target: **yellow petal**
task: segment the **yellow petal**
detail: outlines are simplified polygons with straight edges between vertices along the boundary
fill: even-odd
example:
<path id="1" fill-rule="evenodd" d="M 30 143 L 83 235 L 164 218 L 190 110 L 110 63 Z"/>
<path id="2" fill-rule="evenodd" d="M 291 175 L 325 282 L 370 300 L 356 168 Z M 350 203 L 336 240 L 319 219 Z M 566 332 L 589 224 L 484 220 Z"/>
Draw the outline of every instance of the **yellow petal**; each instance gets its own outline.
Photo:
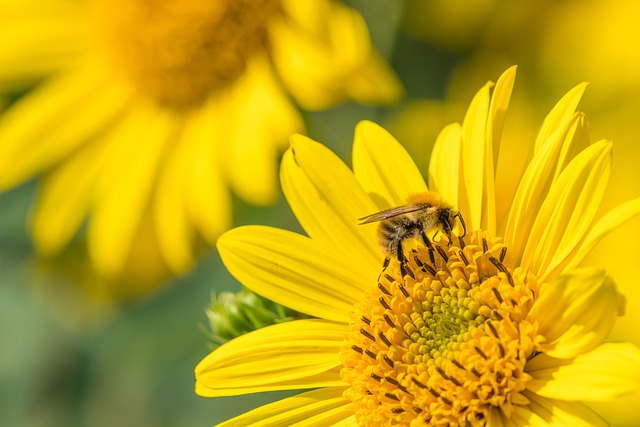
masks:
<path id="1" fill-rule="evenodd" d="M 366 278 L 369 274 L 360 274 L 357 270 L 358 265 L 353 265 L 337 254 L 332 249 L 304 236 L 289 231 L 263 226 L 244 226 L 231 230 L 220 237 L 217 246 L 223 261 L 230 273 L 243 284 L 255 292 L 278 303 L 313 316 L 331 320 L 349 322 L 349 314 L 361 299 L 364 291 L 370 284 Z"/>
<path id="2" fill-rule="evenodd" d="M 636 198 L 620 205 L 613 209 L 596 222 L 584 239 L 573 251 L 569 256 L 563 260 L 558 257 L 554 258 L 551 265 L 556 265 L 554 270 L 549 274 L 559 274 L 560 271 L 574 268 L 581 263 L 584 259 L 602 238 L 612 231 L 640 213 L 640 198 Z"/>
<path id="3" fill-rule="evenodd" d="M 484 182 L 486 128 L 490 99 L 490 89 L 494 84 L 489 81 L 473 98 L 464 119 L 462 126 L 462 145 L 461 149 L 462 159 L 462 177 L 459 201 L 459 207 L 462 212 L 469 230 L 475 230 L 480 228 L 482 223 L 483 199 L 486 190 Z"/>
<path id="4" fill-rule="evenodd" d="M 564 138 L 564 142 L 559 153 L 555 173 L 553 177 L 552 182 L 556 181 L 560 174 L 577 155 L 591 144 L 589 134 L 588 121 L 585 114 L 581 112 L 576 112 L 569 123 L 568 130 Z M 550 143 L 557 135 L 559 140 L 563 132 L 557 132 L 546 141 Z"/>
<path id="5" fill-rule="evenodd" d="M 513 88 L 515 81 L 517 66 L 512 66 L 505 71 L 499 78 L 496 83 L 491 99 L 489 110 L 489 118 L 487 124 L 487 157 L 493 160 L 493 171 L 496 168 L 506 113 L 508 109 Z"/>
<path id="6" fill-rule="evenodd" d="M 529 408 L 541 422 L 540 426 L 577 427 L 604 427 L 608 426 L 607 422 L 602 419 L 597 413 L 582 403 L 576 402 L 569 402 L 541 397 L 525 390 L 524 394 L 529 400 Z"/>
<path id="7" fill-rule="evenodd" d="M 379 210 L 401 205 L 406 203 L 409 195 L 424 192 L 428 190 L 423 178 L 413 160 L 402 146 L 390 133 L 380 126 L 369 121 L 361 121 L 356 128 L 353 147 L 353 170 L 355 177 L 376 204 Z"/>
<path id="8" fill-rule="evenodd" d="M 363 277 L 373 281 L 379 271 L 383 256 L 376 244 L 376 225 L 360 226 L 358 219 L 377 211 L 377 207 L 356 180 L 353 174 L 339 158 L 324 146 L 301 135 L 294 135 L 291 140 L 291 147 L 283 156 L 281 170 L 281 181 L 284 193 L 290 206 L 303 228 L 310 237 L 333 249 L 334 252 L 350 260 L 357 271 L 363 273 Z"/>
<path id="9" fill-rule="evenodd" d="M 223 179 L 222 161 L 218 158 L 225 155 L 214 142 L 219 138 L 225 138 L 218 133 L 221 127 L 215 115 L 217 111 L 209 106 L 205 106 L 195 116 L 190 118 L 185 127 L 183 139 L 187 150 L 185 163 L 189 167 L 183 171 L 185 183 L 184 196 L 186 209 L 191 220 L 207 243 L 213 246 L 220 234 L 230 228 L 232 221 L 231 215 L 232 209 L 229 191 L 226 183 Z"/>
<path id="10" fill-rule="evenodd" d="M 437 138 L 432 151 L 429 166 L 429 184 L 432 190 L 438 193 L 448 202 L 457 207 L 459 206 L 459 202 L 458 198 L 459 194 L 460 160 L 461 156 L 460 152 L 461 142 L 461 126 L 456 122 L 445 127 L 440 133 Z"/>
<path id="11" fill-rule="evenodd" d="M 285 1 L 282 6 L 288 18 L 270 24 L 270 38 L 273 42 L 272 47 L 272 57 L 279 74 L 289 91 L 304 108 L 315 110 L 327 108 L 349 96 L 364 102 L 385 102 L 394 101 L 400 93 L 399 84 L 388 67 L 371 47 L 368 31 L 362 17 L 354 10 L 338 2 L 318 1 Z"/>
<path id="12" fill-rule="evenodd" d="M 350 400 L 341 397 L 345 387 L 328 387 L 303 393 L 262 406 L 218 425 L 216 427 L 274 427 L 299 425 L 325 427 L 335 426 L 337 422 L 353 417 L 353 409 L 349 408 Z"/>
<path id="13" fill-rule="evenodd" d="M 0 171 L 0 189 L 7 189 L 54 165 L 98 132 L 121 112 L 126 107 L 127 95 L 120 87 L 107 84 L 103 71 L 95 66 L 83 66 L 50 79 L 28 94 L 6 111 L 0 119 Z"/>
<path id="14" fill-rule="evenodd" d="M 602 401 L 614 399 L 618 395 L 638 389 L 640 385 L 640 350 L 631 344 L 627 343 L 605 343 L 589 353 L 583 354 L 571 360 L 554 359 L 544 354 L 539 354 L 527 363 L 526 371 L 534 378 L 527 385 L 528 389 L 543 397 L 572 401 Z"/>
<path id="15" fill-rule="evenodd" d="M 573 271 L 558 277 L 543 286 L 537 299 L 528 315 L 531 322 L 538 322 L 540 335 L 546 338 L 541 350 L 552 357 L 567 359 L 592 350 L 603 341 L 612 329 L 618 314 L 619 295 L 613 281 L 603 270 L 593 267 Z"/>
<path id="16" fill-rule="evenodd" d="M 189 147 L 187 141 L 182 140 L 177 142 L 168 153 L 159 174 L 157 187 L 153 199 L 153 216 L 158 245 L 163 257 L 174 273 L 180 274 L 187 270 L 194 262 L 193 246 L 194 234 L 186 209 L 183 197 L 186 177 L 192 165 L 187 162 L 191 159 L 187 156 Z"/>
<path id="17" fill-rule="evenodd" d="M 561 166 L 565 162 L 574 159 L 569 156 L 587 144 L 579 137 L 585 133 L 580 130 L 586 126 L 583 114 L 577 113 L 566 123 L 564 128 L 559 129 L 549 137 L 544 145 L 537 152 L 527 167 L 518 187 L 507 220 L 505 235 L 505 243 L 509 248 L 510 255 L 515 263 L 520 263 L 521 258 L 530 234 L 535 219 Z"/>
<path id="18" fill-rule="evenodd" d="M 534 149 L 534 155 L 539 153 L 549 141 L 553 134 L 566 127 L 574 115 L 577 106 L 586 88 L 587 83 L 581 83 L 569 91 L 554 107 L 546 117 L 537 136 Z"/>
<path id="19" fill-rule="evenodd" d="M 102 139 L 94 140 L 77 153 L 55 168 L 43 181 L 32 221 L 32 231 L 36 245 L 39 251 L 49 255 L 54 254 L 67 245 L 86 217 L 91 205 L 95 186 L 99 173 L 103 170 L 109 151 L 109 141 Z"/>
<path id="20" fill-rule="evenodd" d="M 230 95 L 229 101 L 220 106 L 231 121 L 219 123 L 228 129 L 230 140 L 220 140 L 221 145 L 228 145 L 228 157 L 220 160 L 230 163 L 227 167 L 228 175 L 234 190 L 241 198 L 251 203 L 264 205 L 273 203 L 279 195 L 279 188 L 277 180 L 277 171 L 278 159 L 286 147 L 290 134 L 303 131 L 304 127 L 299 113 L 285 95 L 282 88 L 275 78 L 267 58 L 257 55 L 250 61 L 242 78 L 235 85 Z"/>
<path id="21" fill-rule="evenodd" d="M 489 411 L 489 415 L 487 419 L 487 426 L 494 427 L 503 427 L 507 425 L 500 410 L 499 409 L 495 407 L 491 407 Z"/>
<path id="22" fill-rule="evenodd" d="M 370 54 L 369 58 L 358 70 L 354 70 L 346 84 L 345 90 L 348 97 L 358 102 L 371 105 L 386 104 L 392 104 L 400 100 L 404 94 L 404 90 L 400 81 L 384 58 L 374 48 Z"/>
<path id="23" fill-rule="evenodd" d="M 85 5 L 66 1 L 47 1 L 37 5 L 32 2 L 16 2 L 9 4 L 5 1 L 0 6 L 0 40 L 11 41 L 0 44 L 0 78 L 0 86 L 3 92 L 19 89 L 72 64 L 83 50 L 87 42 L 87 23 Z"/>
<path id="24" fill-rule="evenodd" d="M 195 368 L 196 382 L 196 393 L 204 397 L 227 396 L 267 391 L 342 386 L 338 368 L 340 364 L 339 352 L 348 331 L 347 325 L 317 319 L 294 321 L 268 326 L 241 336 L 224 344 L 204 358 Z"/>
<path id="25" fill-rule="evenodd" d="M 484 159 L 482 206 L 482 211 L 481 215 L 482 221 L 480 225 L 482 229 L 487 230 L 494 235 L 496 231 L 496 205 L 495 182 L 495 173 L 497 165 L 499 149 L 504 125 L 506 112 L 508 108 L 516 74 L 516 67 L 512 66 L 501 75 L 497 82 L 491 98 L 486 128 Z"/>
<path id="26" fill-rule="evenodd" d="M 540 278 L 544 279 L 555 266 L 551 261 L 566 258 L 586 235 L 596 214 L 605 191 L 610 172 L 612 155 L 612 144 L 607 141 L 601 141 L 592 145 L 576 156 L 552 185 L 547 196 L 538 213 L 527 242 L 522 258 L 522 266 L 532 271 Z"/>
<path id="27" fill-rule="evenodd" d="M 90 254 L 97 268 L 103 275 L 114 276 L 122 269 L 143 214 L 148 205 L 154 187 L 161 156 L 175 131 L 173 118 L 160 111 L 138 105 L 135 109 L 110 136 L 114 148 L 112 156 L 95 189 L 96 206 L 88 228 L 88 241 Z"/>

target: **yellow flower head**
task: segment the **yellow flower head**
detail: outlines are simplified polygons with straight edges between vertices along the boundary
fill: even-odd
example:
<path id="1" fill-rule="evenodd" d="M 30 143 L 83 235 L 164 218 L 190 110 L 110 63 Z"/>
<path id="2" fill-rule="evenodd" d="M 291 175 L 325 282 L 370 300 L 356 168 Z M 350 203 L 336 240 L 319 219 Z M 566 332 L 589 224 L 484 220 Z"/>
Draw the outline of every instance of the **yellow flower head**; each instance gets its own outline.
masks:
<path id="1" fill-rule="evenodd" d="M 270 326 L 229 341 L 203 359 L 196 368 L 196 392 L 203 396 L 224 396 L 273 390 L 316 389 L 259 408 L 222 424 L 244 426 L 260 421 L 262 425 L 374 426 L 385 425 L 493 426 L 520 425 L 606 425 L 602 419 L 581 401 L 605 401 L 640 386 L 640 350 L 627 343 L 602 343 L 625 305 L 611 278 L 599 267 L 576 268 L 599 239 L 640 210 L 640 199 L 626 203 L 594 222 L 610 170 L 611 142 L 589 142 L 583 113 L 574 111 L 586 85 L 575 87 L 554 108 L 543 123 L 514 197 L 507 201 L 494 177 L 503 125 L 515 77 L 515 67 L 506 71 L 494 86 L 490 82 L 475 95 L 462 125 L 453 124 L 445 128 L 436 142 L 429 167 L 431 193 L 410 157 L 390 134 L 371 122 L 362 122 L 356 129 L 353 151 L 353 172 L 322 145 L 296 135 L 282 162 L 281 181 L 286 198 L 308 236 L 256 225 L 228 231 L 217 241 L 221 256 L 231 273 L 247 287 L 279 303 L 318 318 Z M 401 206 L 425 199 L 432 201 L 418 210 L 400 208 L 401 214 L 370 224 L 359 225 L 358 218 Z M 386 246 L 390 237 L 399 238 L 401 251 L 394 245 L 378 248 L 376 232 Z M 504 213 L 496 207 L 508 203 Z"/>
<path id="2" fill-rule="evenodd" d="M 0 60 L 0 92 L 20 90 L 27 84 L 47 79 L 6 111 L 0 121 L 0 190 L 11 188 L 40 173 L 45 175 L 31 224 L 36 244 L 46 254 L 56 253 L 66 246 L 88 215 L 88 248 L 98 270 L 108 277 L 117 276 L 128 268 L 140 269 L 135 260 L 142 258 L 152 277 L 159 261 L 174 272 L 181 272 L 192 264 L 195 250 L 205 243 L 212 243 L 230 224 L 230 188 L 249 203 L 269 203 L 277 196 L 276 157 L 288 135 L 303 130 L 302 119 L 290 96 L 305 109 L 323 109 L 349 98 L 365 103 L 392 103 L 402 92 L 393 73 L 372 46 L 362 16 L 334 0 L 107 1 L 29 0 L 25 2 L 10 0 L 0 5 Z"/>

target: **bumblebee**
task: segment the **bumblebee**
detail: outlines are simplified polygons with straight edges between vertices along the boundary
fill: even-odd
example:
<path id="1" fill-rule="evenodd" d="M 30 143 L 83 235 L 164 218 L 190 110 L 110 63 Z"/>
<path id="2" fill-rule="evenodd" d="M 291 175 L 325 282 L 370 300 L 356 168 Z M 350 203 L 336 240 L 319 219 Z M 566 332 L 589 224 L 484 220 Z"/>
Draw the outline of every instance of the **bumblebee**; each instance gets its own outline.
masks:
<path id="1" fill-rule="evenodd" d="M 375 222 L 379 222 L 378 229 L 378 238 L 381 247 L 386 256 L 385 267 L 391 258 L 395 256 L 402 266 L 405 261 L 403 242 L 408 239 L 420 236 L 425 245 L 429 249 L 432 262 L 434 264 L 433 247 L 426 233 L 433 229 L 437 229 L 445 234 L 451 244 L 451 234 L 457 220 L 463 228 L 462 238 L 466 235 L 466 226 L 460 212 L 454 210 L 452 206 L 442 200 L 439 194 L 431 191 L 410 196 L 405 205 L 391 208 L 360 218 L 361 225 Z"/>

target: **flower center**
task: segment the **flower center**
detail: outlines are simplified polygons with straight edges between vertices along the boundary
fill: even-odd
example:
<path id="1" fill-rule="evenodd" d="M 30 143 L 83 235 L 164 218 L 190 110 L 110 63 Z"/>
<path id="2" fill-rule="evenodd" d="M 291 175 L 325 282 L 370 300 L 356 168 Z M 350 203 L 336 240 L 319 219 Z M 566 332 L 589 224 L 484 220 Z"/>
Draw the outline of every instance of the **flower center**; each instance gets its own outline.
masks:
<path id="1" fill-rule="evenodd" d="M 268 48 L 266 27 L 268 20 L 280 11 L 280 0 L 216 0 L 212 1 L 192 0 L 173 1 L 169 0 L 145 0 L 115 1 L 96 0 L 94 13 L 97 22 L 98 38 L 118 71 L 142 94 L 157 102 L 179 108 L 191 107 L 200 103 L 210 94 L 234 82 L 244 71 L 249 56 L 254 52 Z"/>
<path id="2" fill-rule="evenodd" d="M 526 320 L 538 292 L 536 277 L 518 268 L 513 271 L 507 266 L 507 249 L 497 238 L 489 239 L 481 232 L 475 232 L 464 241 L 448 245 L 446 237 L 433 243 L 433 251 L 419 244 L 408 255 L 403 278 L 398 261 L 392 260 L 379 276 L 378 282 L 354 315 L 350 334 L 341 354 L 344 367 L 340 375 L 351 387 L 344 393 L 355 405 L 359 425 L 416 425 L 453 426 L 484 425 L 492 409 L 497 407 L 508 416 L 513 405 L 527 404 L 528 400 L 521 394 L 530 377 L 524 370 L 527 359 L 534 354 L 538 326 Z"/>

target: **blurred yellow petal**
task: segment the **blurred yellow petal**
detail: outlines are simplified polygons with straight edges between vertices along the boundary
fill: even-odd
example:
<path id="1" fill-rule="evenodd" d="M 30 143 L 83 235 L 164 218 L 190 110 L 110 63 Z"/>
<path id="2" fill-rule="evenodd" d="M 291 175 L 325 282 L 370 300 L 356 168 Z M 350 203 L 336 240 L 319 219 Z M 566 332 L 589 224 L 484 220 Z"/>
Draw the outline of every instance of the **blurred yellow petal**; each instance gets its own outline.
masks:
<path id="1" fill-rule="evenodd" d="M 222 137 L 219 145 L 230 144 L 228 172 L 231 183 L 235 191 L 244 199 L 255 204 L 269 204 L 274 202 L 279 194 L 277 178 L 277 159 L 286 146 L 289 136 L 294 133 L 303 131 L 304 127 L 299 113 L 284 95 L 274 77 L 267 58 L 257 56 L 249 65 L 245 74 L 234 89 L 230 105 L 222 105 L 221 108 L 228 109 L 234 113 L 231 117 L 232 123 L 220 122 L 221 127 L 229 128 L 229 142 Z"/>
<path id="2" fill-rule="evenodd" d="M 337 368 L 340 363 L 338 354 L 346 332 L 346 325 L 322 320 L 298 320 L 265 327 L 237 338 L 221 346 L 202 360 L 195 369 L 197 378 L 196 391 L 200 395 L 209 397 L 234 395 L 272 390 L 290 390 L 294 389 L 343 386 Z"/>
<path id="3" fill-rule="evenodd" d="M 257 293 L 283 305 L 313 316 L 336 321 L 348 321 L 351 308 L 361 297 L 368 284 L 365 273 L 358 274 L 356 266 L 347 264 L 329 247 L 322 246 L 315 241 L 299 234 L 278 229 L 260 226 L 244 226 L 230 231 L 221 236 L 217 245 L 222 259 L 233 276 L 250 289 Z"/>
<path id="4" fill-rule="evenodd" d="M 0 164 L 0 189 L 7 189 L 52 166 L 101 131 L 105 124 L 114 120 L 126 106 L 127 95 L 120 87 L 116 86 L 107 91 L 102 90 L 106 82 L 104 73 L 95 66 L 85 66 L 62 74 L 43 84 L 3 113 L 0 119 Z M 68 119 L 69 110 L 74 112 L 72 120 Z"/>
<path id="5" fill-rule="evenodd" d="M 372 50 L 368 59 L 357 71 L 352 74 L 345 89 L 347 96 L 364 104 L 376 105 L 377 104 L 390 104 L 395 103 L 401 99 L 404 94 L 404 90 L 402 84 L 390 66 L 382 56 L 376 50 Z"/>
<path id="6" fill-rule="evenodd" d="M 303 121 L 286 76 L 290 69 L 277 67 L 280 62 L 298 64 L 291 79 L 303 78 L 303 91 L 312 86 L 312 93 L 305 100 L 321 109 L 358 96 L 360 102 L 385 102 L 398 95 L 398 81 L 389 67 L 373 48 L 363 19 L 357 11 L 333 0 L 218 2 L 195 1 L 175 2 L 160 8 L 145 2 L 78 2 L 67 0 L 5 0 L 0 3 L 0 93 L 25 94 L 15 103 L 8 106 L 0 119 L 0 192 L 50 171 L 57 181 L 72 182 L 71 172 L 83 174 L 74 156 L 92 145 L 106 141 L 104 159 L 80 177 L 58 213 L 50 213 L 55 199 L 64 193 L 61 186 L 46 183 L 45 197 L 34 221 L 39 246 L 51 253 L 64 248 L 87 215 L 91 259 L 111 283 L 127 271 L 137 278 L 136 263 L 142 276 L 160 276 L 146 273 L 148 265 L 160 265 L 166 279 L 168 263 L 175 274 L 193 266 L 197 253 L 229 227 L 232 219 L 231 193 L 252 204 L 273 204 L 280 195 L 277 179 L 278 160 L 292 133 L 305 131 Z M 55 224 L 66 223 L 58 231 L 44 225 L 44 213 L 51 214 Z M 158 125 L 147 116 L 157 115 Z"/>
<path id="7" fill-rule="evenodd" d="M 461 130 L 461 126 L 457 123 L 453 123 L 444 128 L 437 138 L 433 148 L 429 165 L 429 184 L 432 190 L 442 195 L 444 199 L 455 206 L 459 206 L 458 195 L 459 191 Z"/>
<path id="8" fill-rule="evenodd" d="M 0 43 L 0 81 L 1 90 L 18 90 L 25 85 L 34 83 L 41 78 L 69 66 L 86 47 L 87 41 L 84 35 L 87 31 L 86 22 L 83 18 L 85 5 L 73 2 L 48 0 L 35 3 L 31 1 L 15 2 L 5 2 L 0 5 L 0 39 L 12 41 L 8 43 Z"/>
<path id="9" fill-rule="evenodd" d="M 602 270 L 593 267 L 574 271 L 558 277 L 543 286 L 539 296 L 529 313 L 530 319 L 536 319 L 539 324 L 539 332 L 546 340 L 540 349 L 550 356 L 562 359 L 569 359 L 592 350 L 605 339 L 613 327 L 620 308 L 620 296 L 612 279 Z"/>
<path id="10" fill-rule="evenodd" d="M 404 148 L 400 144 L 387 130 L 372 122 L 362 121 L 356 127 L 353 148 L 353 169 L 355 177 L 376 204 L 379 210 L 386 209 L 393 206 L 399 206 L 406 203 L 409 195 L 424 192 L 428 190 L 423 178 L 415 164 Z"/>
<path id="11" fill-rule="evenodd" d="M 547 196 L 538 213 L 525 247 L 521 265 L 532 270 L 541 278 L 545 278 L 554 267 L 551 263 L 554 256 L 561 259 L 569 255 L 587 233 L 595 216 L 606 189 L 611 166 L 612 144 L 607 141 L 600 141 L 587 148 L 575 157 L 551 187 Z M 555 247 L 554 251 L 546 250 Z"/>
<path id="12" fill-rule="evenodd" d="M 347 424 L 336 424 L 353 417 L 352 411 L 348 408 L 349 400 L 341 396 L 346 387 L 328 387 L 303 393 L 262 406 L 218 425 L 217 427 L 242 427 L 251 426 L 258 427 L 303 426 L 334 427 L 338 425 L 349 425 Z"/>
<path id="13" fill-rule="evenodd" d="M 56 253 L 66 246 L 86 217 L 93 201 L 94 187 L 103 168 L 109 152 L 109 147 L 104 138 L 84 147 L 66 162 L 51 172 L 42 183 L 40 194 L 34 213 L 32 221 L 32 231 L 35 242 L 39 250 L 46 254 L 51 255 Z"/>
<path id="14" fill-rule="evenodd" d="M 122 268 L 129 254 L 130 246 L 144 212 L 148 205 L 161 158 L 166 146 L 174 136 L 175 129 L 173 119 L 155 110 L 139 108 L 126 117 L 120 127 L 110 136 L 117 146 L 109 165 L 96 188 L 97 203 L 89 224 L 88 235 L 89 250 L 96 267 L 107 277 L 116 275 Z M 139 141 L 136 149 L 131 151 L 131 141 Z"/>
<path id="15" fill-rule="evenodd" d="M 285 12 L 290 19 L 283 19 L 276 22 L 271 26 L 271 37 L 275 42 L 273 46 L 273 57 L 275 65 L 285 84 L 298 103 L 307 109 L 315 110 L 329 107 L 349 96 L 364 103 L 394 102 L 401 94 L 400 85 L 388 66 L 380 60 L 377 53 L 371 47 L 368 30 L 361 16 L 355 11 L 338 2 L 322 0 L 296 2 L 288 1 L 283 4 Z"/>
<path id="16" fill-rule="evenodd" d="M 184 129 L 183 143 L 186 150 L 184 164 L 188 169 L 181 171 L 184 175 L 184 185 L 183 194 L 186 210 L 193 224 L 200 234 L 208 244 L 214 245 L 220 234 L 229 228 L 232 223 L 231 195 L 224 178 L 223 162 L 224 152 L 218 145 L 225 145 L 223 126 L 225 116 L 219 117 L 217 105 L 209 105 L 190 117 Z M 224 140 L 216 144 L 219 139 Z"/>
<path id="17" fill-rule="evenodd" d="M 580 355 L 572 360 L 566 360 L 555 359 L 543 354 L 537 356 L 528 363 L 528 373 L 533 376 L 533 380 L 529 382 L 527 388 L 541 396 L 570 401 L 600 401 L 609 400 L 640 387 L 640 350 L 631 344 L 625 343 L 605 343 L 589 353 Z"/>
<path id="18" fill-rule="evenodd" d="M 288 202 L 301 225 L 310 237 L 333 249 L 337 253 L 347 255 L 358 260 L 359 264 L 373 275 L 382 262 L 383 255 L 376 246 L 375 227 L 358 225 L 358 219 L 372 213 L 377 212 L 377 208 L 345 164 L 325 147 L 318 143 L 300 135 L 293 135 L 290 149 L 283 156 L 281 171 L 281 179 L 283 190 Z"/>
<path id="19" fill-rule="evenodd" d="M 183 273 L 194 261 L 193 249 L 194 231 L 191 225 L 183 196 L 185 192 L 185 180 L 192 165 L 188 163 L 188 142 L 183 139 L 178 141 L 175 147 L 167 153 L 164 164 L 159 168 L 159 177 L 155 194 L 153 200 L 153 218 L 156 229 L 159 247 L 164 258 L 172 270 L 176 273 Z"/>

